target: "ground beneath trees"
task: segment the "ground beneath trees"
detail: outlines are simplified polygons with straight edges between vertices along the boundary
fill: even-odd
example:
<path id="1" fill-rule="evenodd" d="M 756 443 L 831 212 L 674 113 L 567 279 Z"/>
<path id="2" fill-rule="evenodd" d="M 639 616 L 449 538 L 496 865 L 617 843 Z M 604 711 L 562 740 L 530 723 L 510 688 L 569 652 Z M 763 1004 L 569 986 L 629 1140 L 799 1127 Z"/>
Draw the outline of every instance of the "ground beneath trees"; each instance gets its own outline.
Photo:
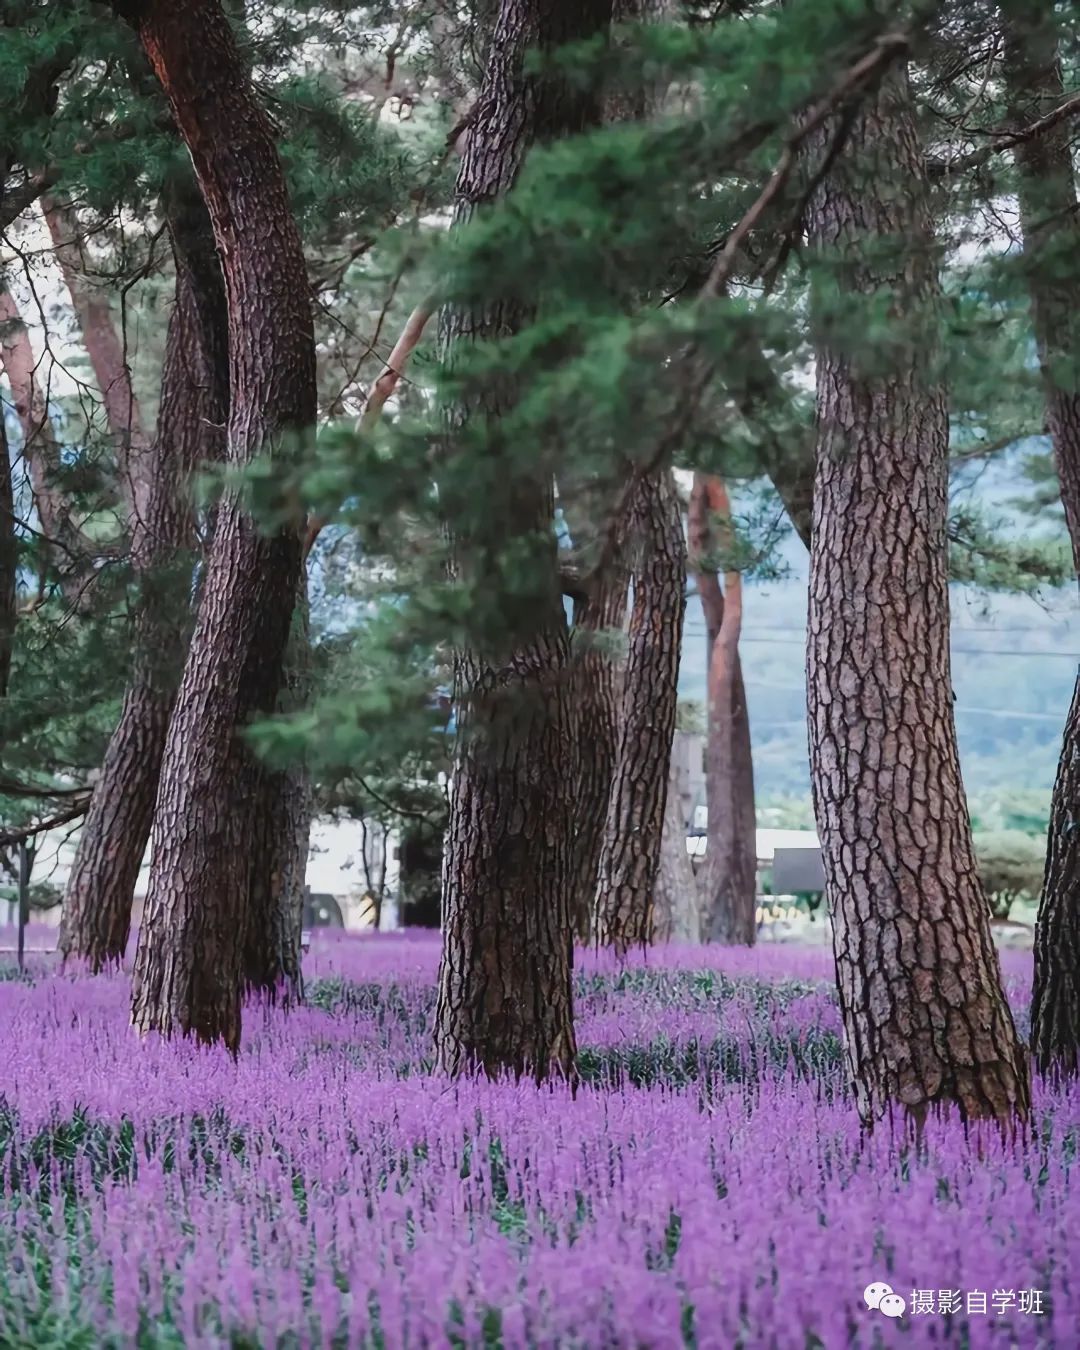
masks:
<path id="1" fill-rule="evenodd" d="M 884 1129 L 863 1140 L 847 1094 L 827 953 L 781 945 L 747 952 L 669 950 L 635 957 L 625 972 L 595 954 L 579 960 L 577 995 L 583 1085 L 574 1099 L 566 1089 L 432 1079 L 426 1059 L 438 948 L 428 936 L 318 937 L 307 963 L 310 1005 L 290 1015 L 250 1009 L 240 1059 L 184 1044 L 138 1043 L 128 1024 L 128 979 L 37 976 L 0 982 L 0 1344 L 5 1347 L 354 1346 L 633 1346 L 762 1347 L 1074 1345 L 1080 1318 L 1080 1208 L 1076 1196 L 1080 1093 L 1036 1085 L 1036 1128 L 1012 1147 L 990 1134 L 974 1145 L 957 1125 L 936 1124 L 921 1155 Z M 1011 998 L 1026 1031 L 1030 957 L 1004 953 Z M 908 1304 L 898 1321 L 864 1306 L 864 1287 L 885 1280 Z"/>

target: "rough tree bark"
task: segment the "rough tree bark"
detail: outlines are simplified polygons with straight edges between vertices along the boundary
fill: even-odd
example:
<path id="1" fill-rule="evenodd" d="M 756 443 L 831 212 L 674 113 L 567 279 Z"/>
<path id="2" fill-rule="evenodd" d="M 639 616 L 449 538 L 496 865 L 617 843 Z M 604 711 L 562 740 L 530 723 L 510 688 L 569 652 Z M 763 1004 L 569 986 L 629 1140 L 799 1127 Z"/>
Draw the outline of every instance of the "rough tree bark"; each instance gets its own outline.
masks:
<path id="1" fill-rule="evenodd" d="M 702 927 L 706 940 L 729 945 L 753 945 L 756 939 L 756 818 L 750 725 L 739 651 L 742 620 L 742 579 L 738 570 L 727 570 L 722 584 L 712 556 L 725 544 L 730 549 L 730 505 L 726 488 L 718 477 L 696 473 L 689 511 L 690 554 L 705 617 L 707 652 L 706 792 L 708 808 L 707 849 L 699 879 L 702 893 Z"/>
<path id="2" fill-rule="evenodd" d="M 479 635 L 456 658 L 455 685 L 459 737 L 453 775 L 444 874 L 444 938 L 435 1029 L 435 1054 L 441 1069 L 454 1073 L 479 1065 L 488 1073 L 574 1074 L 576 1054 L 571 995 L 571 912 L 573 796 L 570 781 L 575 714 L 567 689 L 569 650 L 554 532 L 551 471 L 540 456 L 535 468 L 490 477 L 500 497 L 488 503 L 487 519 L 456 531 L 454 564 L 465 583 L 485 571 L 496 576 L 507 549 L 528 553 L 529 595 L 501 634 Z M 611 0 L 500 0 L 485 75 L 458 176 L 456 220 L 510 190 L 530 143 L 571 133 L 598 118 L 595 99 L 551 69 L 537 71 L 526 58 L 531 51 L 547 52 L 605 30 Z M 461 345 L 514 333 L 530 320 L 523 306 L 494 299 L 487 304 L 449 311 L 442 318 L 444 351 L 450 360 Z M 498 454 L 498 418 L 515 397 L 505 381 L 490 381 L 466 394 L 454 417 L 459 428 L 478 418 L 491 439 L 488 454 Z"/>
<path id="3" fill-rule="evenodd" d="M 928 190 L 907 72 L 903 66 L 889 71 L 854 116 L 850 137 L 810 204 L 809 231 L 816 263 L 818 466 L 814 498 L 808 638 L 808 707 L 814 798 L 833 925 L 838 987 L 858 1108 L 867 1124 L 895 1104 L 919 1126 L 933 1107 L 956 1107 L 965 1119 L 1025 1117 L 1029 1106 L 1028 1069 L 1003 990 L 989 923 L 989 906 L 979 881 L 959 765 L 951 696 L 946 537 L 948 425 L 946 401 L 934 359 L 938 283 Z M 902 353 L 865 353 L 857 346 L 858 317 L 848 306 L 882 294 L 891 297 L 890 324 L 905 337 Z M 845 295 L 849 304 L 828 310 L 822 300 Z M 830 138 L 822 134 L 815 148 L 825 154 Z M 828 266 L 835 294 L 820 276 Z"/>
<path id="4" fill-rule="evenodd" d="M 130 521 L 131 561 L 138 587 L 133 636 L 133 666 L 119 721 L 110 740 L 93 794 L 66 888 L 59 946 L 65 960 L 74 957 L 96 970 L 123 959 L 129 935 L 134 888 L 149 839 L 165 743 L 190 626 L 188 601 L 196 532 L 190 498 L 191 477 L 200 464 L 221 459 L 222 428 L 228 405 L 227 318 L 222 274 L 205 206 L 193 182 L 170 187 L 166 210 L 176 269 L 175 294 L 163 365 L 157 435 L 153 448 L 142 459 L 148 488 L 142 512 Z"/>
<path id="5" fill-rule="evenodd" d="M 622 697 L 622 652 L 614 647 L 621 644 L 625 628 L 630 574 L 618 555 L 588 582 L 585 594 L 575 603 L 572 636 L 571 696 L 576 704 L 579 727 L 577 744 L 576 829 L 573 844 L 573 888 L 572 913 L 577 941 L 587 943 L 591 937 L 605 824 L 618 751 L 618 731 Z"/>
<path id="6" fill-rule="evenodd" d="M 633 593 L 617 751 L 599 867 L 597 895 L 597 940 L 624 955 L 631 946 L 648 944 L 653 938 L 654 891 L 660 860 L 677 700 L 677 684 L 686 596 L 686 550 L 681 509 L 670 468 L 643 476 L 631 500 L 627 530 L 633 565 Z"/>
<path id="7" fill-rule="evenodd" d="M 302 563 L 302 520 L 292 520 L 270 536 L 260 530 L 234 489 L 220 503 L 196 623 L 166 743 L 154 823 L 151 877 L 134 970 L 133 1020 L 139 1029 L 187 1033 L 236 1048 L 240 1033 L 243 954 L 250 902 L 257 796 L 236 788 L 249 782 L 252 756 L 243 732 L 250 719 L 275 708 Z M 239 468 L 264 452 L 281 453 L 281 440 L 314 424 L 316 402 L 314 338 L 304 258 L 269 120 L 257 100 L 218 0 L 116 4 L 134 24 L 192 158 L 222 261 L 228 306 L 230 410 L 227 429 L 228 461 Z"/>
<path id="8" fill-rule="evenodd" d="M 243 959 L 244 989 L 285 1007 L 302 1000 L 301 940 L 306 874 L 315 797 L 307 768 L 302 761 L 280 769 L 252 761 L 250 790 L 256 802 L 254 849 L 249 910 Z M 311 685 L 310 615 L 306 568 L 301 573 L 277 711 L 284 714 L 300 710 L 310 699 Z"/>
<path id="9" fill-rule="evenodd" d="M 1016 144 L 1013 153 L 1018 179 L 1025 271 L 1045 395 L 1047 419 L 1077 574 L 1080 581 L 1080 290 L 1075 271 L 1080 239 L 1072 150 L 1075 127 L 1067 119 L 1039 136 Z M 1040 1069 L 1076 1074 L 1080 1069 L 1080 681 L 1078 677 L 1066 724 L 1051 806 L 1046 869 L 1036 931 L 1031 1047 Z M 1066 100 L 1054 20 L 1048 13 L 1011 2 L 1002 5 L 1006 40 L 1005 67 L 1011 118 L 1020 129 L 1046 114 Z"/>
<path id="10" fill-rule="evenodd" d="M 631 573 L 623 556 L 625 530 L 619 529 L 620 540 L 607 559 L 590 569 L 586 564 L 576 567 L 573 626 L 571 636 L 572 696 L 581 722 L 577 744 L 577 825 L 574 841 L 574 893 L 572 905 L 576 937 L 584 945 L 592 936 L 609 803 L 618 760 L 620 720 L 624 695 L 624 644 Z M 598 533 L 605 529 L 622 484 L 598 483 L 590 476 L 583 482 L 575 482 L 571 471 L 558 487 L 578 558 L 586 559 Z M 605 123 L 637 121 L 649 115 L 663 95 L 663 88 L 635 79 L 630 85 L 605 89 L 602 114 Z M 611 17 L 615 26 L 662 21 L 671 9 L 670 0 L 614 0 Z"/>

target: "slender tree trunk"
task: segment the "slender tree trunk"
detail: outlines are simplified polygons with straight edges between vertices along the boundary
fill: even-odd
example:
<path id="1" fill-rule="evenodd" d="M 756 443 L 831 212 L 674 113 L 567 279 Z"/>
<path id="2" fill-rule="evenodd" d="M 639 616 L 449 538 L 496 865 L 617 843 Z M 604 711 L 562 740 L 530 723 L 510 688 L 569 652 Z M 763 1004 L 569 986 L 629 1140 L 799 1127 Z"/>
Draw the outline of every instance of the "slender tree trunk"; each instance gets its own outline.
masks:
<path id="1" fill-rule="evenodd" d="M 756 850 L 756 816 L 750 724 L 739 650 L 742 621 L 742 579 L 739 571 L 728 569 L 723 585 L 711 556 L 721 545 L 731 551 L 730 504 L 724 483 L 716 477 L 696 474 L 690 509 L 690 548 L 706 624 L 707 644 L 707 682 L 706 789 L 708 808 L 707 850 L 701 875 L 704 932 L 708 941 L 731 945 L 753 945 L 756 939 L 757 863 Z"/>
<path id="2" fill-rule="evenodd" d="M 542 461 L 489 479 L 499 498 L 485 502 L 484 518 L 468 517 L 468 488 L 454 489 L 452 447 L 439 489 L 455 532 L 455 568 L 463 585 L 501 577 L 508 551 L 518 557 L 526 593 L 499 603 L 455 661 L 459 735 L 452 785 L 444 875 L 444 940 L 435 1031 L 436 1061 L 448 1073 L 479 1065 L 489 1073 L 574 1074 L 576 1056 L 571 993 L 574 805 L 571 781 L 575 718 L 568 692 L 569 648 L 555 541 L 551 468 Z M 509 190 L 531 143 L 571 133 L 599 117 L 594 99 L 552 69 L 535 70 L 529 53 L 547 52 L 605 31 L 611 0 L 500 0 L 483 85 L 457 180 L 457 220 Z M 493 300 L 443 315 L 444 351 L 449 359 L 466 344 L 519 331 L 531 318 L 523 305 Z M 455 413 L 458 438 L 484 433 L 486 455 L 500 456 L 500 417 L 516 397 L 507 379 L 472 381 Z"/>
<path id="3" fill-rule="evenodd" d="M 624 640 L 629 583 L 629 575 L 618 557 L 601 574 L 591 579 L 586 597 L 575 608 L 572 642 L 572 696 L 577 706 L 579 729 L 577 748 L 576 830 L 574 839 L 573 918 L 577 940 L 584 944 L 590 940 L 607 810 L 618 751 L 618 730 L 622 690 L 622 652 L 616 649 Z"/>
<path id="4" fill-rule="evenodd" d="M 286 1007 L 302 1000 L 301 941 L 306 875 L 314 801 L 309 772 L 302 762 L 278 769 L 252 762 L 252 791 L 258 803 L 248 932 L 244 956 L 245 988 Z M 282 714 L 298 711 L 308 702 L 311 692 L 310 616 L 306 570 L 301 575 L 278 709 Z"/>
<path id="5" fill-rule="evenodd" d="M 668 792 L 665 807 L 660 859 L 654 891 L 654 942 L 659 943 L 673 941 L 683 943 L 698 943 L 701 939 L 701 910 L 698 882 L 687 847 L 687 827 L 678 790 L 677 768 L 673 755 L 670 760 Z"/>
<path id="6" fill-rule="evenodd" d="M 1080 581 L 1080 289 L 1074 276 L 1080 240 L 1072 150 L 1075 128 L 1067 119 L 1040 136 L 1018 143 L 1013 152 L 1018 178 L 1025 269 L 1046 401 L 1047 418 L 1077 573 Z M 1041 1070 L 1080 1072 L 1080 678 L 1070 707 L 1052 800 L 1045 877 L 1036 930 L 1031 1046 Z M 1018 127 L 1026 126 L 1062 103 L 1065 97 L 1054 18 L 1049 13 L 1010 1 L 1001 7 L 1006 23 L 1006 77 L 1011 116 Z"/>
<path id="7" fill-rule="evenodd" d="M 1029 1103 L 1027 1066 L 1002 988 L 998 959 L 990 935 L 988 902 L 979 880 L 959 765 L 951 694 L 946 535 L 948 428 L 946 400 L 935 364 L 935 326 L 939 296 L 928 190 L 907 72 L 902 67 L 887 74 L 856 115 L 849 140 L 810 205 L 810 233 L 819 271 L 831 264 L 838 291 L 851 299 L 891 294 L 891 322 L 908 339 L 901 355 L 860 350 L 857 307 L 826 313 L 818 302 L 817 416 L 818 462 L 812 535 L 808 659 L 809 720 L 814 798 L 833 925 L 838 987 L 859 1111 L 868 1123 L 895 1103 L 921 1125 L 931 1107 L 956 1106 L 964 1118 L 1026 1116 Z"/>
<path id="8" fill-rule="evenodd" d="M 686 550 L 681 511 L 670 468 L 643 477 L 633 497 L 628 528 L 634 553 L 633 594 L 616 766 L 613 778 L 600 862 L 597 901 L 597 940 L 623 954 L 634 944 L 646 945 L 652 940 L 654 892 L 660 859 L 677 700 L 677 686 L 686 590 Z"/>
<path id="9" fill-rule="evenodd" d="M 574 842 L 574 921 L 577 940 L 584 945 L 592 936 L 609 804 L 618 761 L 620 724 L 624 695 L 624 651 L 630 574 L 623 555 L 626 540 L 620 540 L 609 559 L 591 572 L 583 566 L 572 631 L 572 697 L 581 720 L 577 745 L 577 824 Z M 598 532 L 606 525 L 622 484 L 598 484 L 590 480 L 575 482 L 571 473 L 560 486 L 565 516 L 570 521 L 576 552 L 586 558 Z M 635 79 L 629 84 L 604 90 L 602 116 L 607 124 L 645 119 L 658 103 L 664 88 Z M 671 8 L 670 0 L 614 0 L 611 18 L 615 25 L 627 26 L 663 20 Z M 621 44 L 629 27 L 616 28 L 612 41 Z"/>
<path id="10" fill-rule="evenodd" d="M 243 734 L 246 723 L 276 706 L 301 568 L 302 520 L 296 519 L 269 536 L 260 530 L 234 489 L 220 503 L 196 623 L 166 743 L 154 822 L 152 871 L 134 972 L 133 1021 L 142 1030 L 179 1031 L 236 1048 L 239 1042 L 244 943 L 247 939 L 258 804 L 256 794 L 236 788 L 250 782 L 252 753 Z M 116 6 L 134 23 L 193 160 L 222 260 L 228 304 L 230 408 L 227 431 L 229 464 L 239 468 L 266 452 L 281 454 L 281 440 L 314 424 L 316 399 L 314 338 L 303 252 L 269 121 L 258 103 L 218 0 L 149 1 Z"/>
<path id="11" fill-rule="evenodd" d="M 70 296 L 89 361 L 101 393 L 109 433 L 114 442 L 121 492 L 132 520 L 141 519 L 149 510 L 149 499 L 153 491 L 152 449 L 132 383 L 126 344 L 114 322 L 107 292 L 97 289 L 87 277 L 80 225 L 73 210 L 57 198 L 42 196 L 40 203 L 54 246 L 54 253 Z"/>
<path id="12" fill-rule="evenodd" d="M 75 602 L 85 582 L 85 575 L 97 550 L 72 519 L 70 500 L 57 482 L 61 466 L 61 455 L 42 389 L 37 378 L 37 364 L 26 325 L 12 295 L 0 277 L 0 357 L 11 387 L 12 401 L 22 432 L 22 454 L 26 465 L 41 533 L 40 591 L 44 594 L 50 568 L 58 578 L 64 595 Z"/>
<path id="13" fill-rule="evenodd" d="M 59 944 L 63 956 L 87 962 L 95 970 L 122 960 L 128 941 L 134 889 L 149 839 L 165 743 L 190 626 L 189 603 L 194 546 L 194 521 L 190 498 L 191 478 L 201 463 L 220 459 L 219 442 L 228 404 L 227 323 L 222 275 L 205 206 L 193 184 L 172 191 L 167 211 L 176 269 L 175 296 L 163 365 L 157 439 L 145 461 L 150 487 L 142 515 L 131 520 L 131 559 L 139 590 L 135 611 L 133 671 L 92 797 L 68 881 Z"/>
<path id="14" fill-rule="evenodd" d="M 4 420 L 0 408 L 0 698 L 6 697 L 9 686 L 17 618 L 17 590 L 18 552 L 12 467 Z"/>

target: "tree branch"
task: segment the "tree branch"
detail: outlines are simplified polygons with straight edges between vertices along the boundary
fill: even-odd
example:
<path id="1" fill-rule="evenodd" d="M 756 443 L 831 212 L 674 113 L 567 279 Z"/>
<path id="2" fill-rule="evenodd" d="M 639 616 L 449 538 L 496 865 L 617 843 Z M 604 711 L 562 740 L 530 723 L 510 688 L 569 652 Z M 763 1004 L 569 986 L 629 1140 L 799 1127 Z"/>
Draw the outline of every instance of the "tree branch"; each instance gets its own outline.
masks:
<path id="1" fill-rule="evenodd" d="M 1007 129 L 1001 128 L 988 130 L 985 134 L 993 138 L 993 142 L 954 160 L 929 160 L 927 170 L 931 176 L 938 177 L 948 176 L 981 166 L 998 153 L 1035 138 L 1050 130 L 1064 120 L 1080 112 L 1080 93 L 1076 93 L 1042 117 L 1020 129 Z"/>
<path id="2" fill-rule="evenodd" d="M 89 806 L 89 795 L 83 801 L 53 816 L 32 824 L 9 830 L 0 831 L 0 848 L 20 843 L 35 836 L 79 819 L 84 816 Z"/>
<path id="3" fill-rule="evenodd" d="M 386 403 L 398 387 L 409 359 L 419 342 L 435 307 L 433 298 L 428 297 L 414 308 L 406 322 L 383 368 L 370 389 L 356 430 L 361 434 L 369 431 L 377 424 Z M 319 535 L 328 522 L 326 516 L 313 516 L 309 521 L 304 544 L 304 557 L 308 556 Z"/>

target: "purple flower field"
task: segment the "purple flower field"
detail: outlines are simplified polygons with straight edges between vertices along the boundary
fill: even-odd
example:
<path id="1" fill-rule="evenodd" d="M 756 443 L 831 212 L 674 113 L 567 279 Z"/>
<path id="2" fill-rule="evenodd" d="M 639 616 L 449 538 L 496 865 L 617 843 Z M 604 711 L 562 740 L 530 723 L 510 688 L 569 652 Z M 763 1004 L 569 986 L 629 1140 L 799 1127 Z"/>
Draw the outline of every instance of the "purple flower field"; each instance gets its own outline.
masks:
<path id="1" fill-rule="evenodd" d="M 669 950 L 636 957 L 623 972 L 606 955 L 583 955 L 576 978 L 583 1085 L 577 1090 L 432 1078 L 426 1064 L 438 947 L 428 936 L 318 938 L 306 966 L 311 1005 L 290 1014 L 250 1008 L 240 1059 L 185 1043 L 139 1042 L 127 1023 L 127 978 L 68 977 L 40 970 L 27 982 L 0 980 L 0 1347 L 361 1346 L 608 1347 L 1075 1346 L 1080 1338 L 1080 1206 L 1077 1202 L 1080 1091 L 1035 1084 L 1036 1118 L 1029 1138 L 1009 1145 L 994 1133 L 967 1139 L 958 1124 L 936 1123 L 921 1153 L 885 1127 L 863 1139 L 846 1090 L 828 954 L 775 946 L 753 952 Z M 1025 1024 L 1030 957 L 1005 953 L 1011 1000 Z M 908 1305 L 899 1319 L 864 1305 L 863 1289 L 885 1281 Z"/>

